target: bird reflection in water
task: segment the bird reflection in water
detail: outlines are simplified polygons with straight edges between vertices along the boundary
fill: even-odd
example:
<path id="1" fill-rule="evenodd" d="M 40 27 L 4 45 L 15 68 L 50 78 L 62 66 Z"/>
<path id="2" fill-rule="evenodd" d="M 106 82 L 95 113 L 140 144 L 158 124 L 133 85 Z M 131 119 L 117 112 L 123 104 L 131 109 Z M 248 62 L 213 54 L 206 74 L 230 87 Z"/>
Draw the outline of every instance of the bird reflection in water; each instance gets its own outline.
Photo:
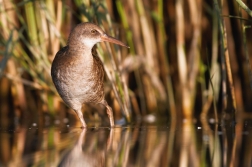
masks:
<path id="1" fill-rule="evenodd" d="M 105 131 L 101 131 L 93 132 L 96 130 L 89 131 L 91 133 L 86 132 L 89 130 L 83 129 L 81 132 L 79 137 L 76 143 L 63 157 L 59 165 L 57 166 L 62 167 L 68 167 L 72 166 L 77 167 L 100 167 L 105 166 L 105 159 L 106 151 L 110 149 L 111 147 L 111 143 L 113 136 L 114 129 L 113 131 L 113 129 L 109 131 L 109 136 L 105 135 Z M 108 137 L 107 142 L 103 142 L 106 141 L 106 137 Z M 88 138 L 87 136 L 86 138 L 87 134 L 88 133 Z"/>

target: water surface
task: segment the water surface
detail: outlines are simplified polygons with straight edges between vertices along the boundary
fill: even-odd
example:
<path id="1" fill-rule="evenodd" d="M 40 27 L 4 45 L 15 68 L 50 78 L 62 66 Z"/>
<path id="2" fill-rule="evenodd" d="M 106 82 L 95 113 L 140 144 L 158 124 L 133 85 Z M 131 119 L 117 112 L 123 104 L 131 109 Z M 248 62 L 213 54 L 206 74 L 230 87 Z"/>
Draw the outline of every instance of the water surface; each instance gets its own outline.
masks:
<path id="1" fill-rule="evenodd" d="M 3 128 L 0 129 L 0 166 L 8 166 L 12 167 L 21 166 L 109 166 L 107 167 L 118 166 L 132 167 L 135 166 L 144 167 L 187 166 L 252 166 L 252 120 L 240 120 L 236 122 L 229 120 L 224 121 L 216 125 L 213 119 L 209 119 L 204 122 L 197 120 L 184 120 L 180 122 L 176 122 L 172 120 L 168 123 L 139 123 L 112 128 L 106 127 L 91 127 L 84 129 L 76 127 L 67 126 L 60 128 L 53 126 L 46 128 L 38 128 L 35 123 L 29 128 L 25 128 L 19 127 L 14 130 Z"/>

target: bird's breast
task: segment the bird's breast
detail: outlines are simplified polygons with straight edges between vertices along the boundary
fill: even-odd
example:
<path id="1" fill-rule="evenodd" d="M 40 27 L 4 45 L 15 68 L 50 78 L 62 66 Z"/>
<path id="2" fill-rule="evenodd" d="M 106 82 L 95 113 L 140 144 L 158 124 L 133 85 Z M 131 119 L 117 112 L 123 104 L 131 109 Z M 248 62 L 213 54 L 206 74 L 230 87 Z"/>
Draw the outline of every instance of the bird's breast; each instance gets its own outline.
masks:
<path id="1" fill-rule="evenodd" d="M 92 102 L 96 102 L 102 99 L 104 95 L 103 88 L 103 79 L 104 73 L 103 66 L 99 58 L 90 57 L 92 59 L 86 59 L 82 56 L 77 56 L 71 59 L 66 60 L 61 64 L 57 67 L 54 67 L 54 71 L 52 73 L 53 79 L 55 86 L 59 93 L 62 98 L 65 102 L 74 99 L 83 103 Z"/>

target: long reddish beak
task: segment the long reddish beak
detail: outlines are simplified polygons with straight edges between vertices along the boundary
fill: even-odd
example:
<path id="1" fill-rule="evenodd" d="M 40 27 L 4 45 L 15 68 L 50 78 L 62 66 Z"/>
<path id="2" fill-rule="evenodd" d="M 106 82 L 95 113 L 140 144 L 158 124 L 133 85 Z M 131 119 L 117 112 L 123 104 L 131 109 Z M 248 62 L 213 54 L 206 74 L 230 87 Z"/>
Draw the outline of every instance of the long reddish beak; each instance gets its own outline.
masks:
<path id="1" fill-rule="evenodd" d="M 112 37 L 107 35 L 108 34 L 105 34 L 101 36 L 102 41 L 105 41 L 113 43 L 119 45 L 129 48 L 130 48 L 130 47 L 126 45 L 122 42 Z"/>

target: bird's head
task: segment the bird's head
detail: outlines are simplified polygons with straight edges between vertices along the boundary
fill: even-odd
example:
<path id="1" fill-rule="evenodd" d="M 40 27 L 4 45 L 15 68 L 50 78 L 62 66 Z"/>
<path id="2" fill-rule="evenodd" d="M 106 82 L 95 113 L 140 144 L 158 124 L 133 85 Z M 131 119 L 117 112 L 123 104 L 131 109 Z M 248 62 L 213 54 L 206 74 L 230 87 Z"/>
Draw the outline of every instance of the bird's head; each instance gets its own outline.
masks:
<path id="1" fill-rule="evenodd" d="M 94 24 L 90 23 L 81 23 L 74 28 L 71 33 L 68 40 L 68 45 L 76 45 L 76 44 L 80 45 L 80 43 L 83 47 L 87 47 L 91 49 L 96 43 L 105 41 L 109 42 L 126 47 L 129 47 L 122 42 L 106 34 L 101 28 Z"/>

